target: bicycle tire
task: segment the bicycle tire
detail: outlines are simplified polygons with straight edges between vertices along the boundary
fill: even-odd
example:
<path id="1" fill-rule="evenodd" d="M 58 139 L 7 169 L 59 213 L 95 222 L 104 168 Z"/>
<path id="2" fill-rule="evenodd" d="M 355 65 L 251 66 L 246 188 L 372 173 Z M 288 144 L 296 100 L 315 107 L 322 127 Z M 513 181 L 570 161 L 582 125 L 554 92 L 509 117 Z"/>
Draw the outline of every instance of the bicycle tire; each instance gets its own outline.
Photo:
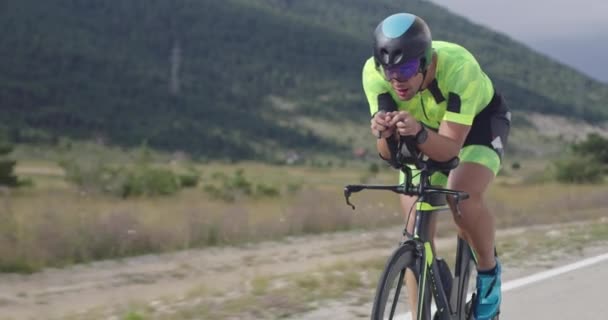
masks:
<path id="1" fill-rule="evenodd" d="M 390 318 L 385 318 L 385 313 L 387 310 L 387 303 L 391 296 L 393 283 L 397 280 L 397 283 L 402 270 L 406 269 L 410 269 L 414 274 L 417 280 L 419 274 L 420 264 L 423 263 L 422 257 L 416 255 L 416 250 L 411 243 L 405 243 L 395 250 L 388 260 L 382 273 L 377 287 L 373 305 L 371 319 L 374 320 L 384 320 Z M 422 313 L 422 319 L 427 320 L 431 320 L 431 312 L 430 308 L 431 302 L 430 287 L 427 281 L 426 285 L 424 301 Z M 402 292 L 406 290 L 402 281 L 396 285 L 401 287 Z M 408 302 L 403 295 L 399 301 L 405 304 Z"/>

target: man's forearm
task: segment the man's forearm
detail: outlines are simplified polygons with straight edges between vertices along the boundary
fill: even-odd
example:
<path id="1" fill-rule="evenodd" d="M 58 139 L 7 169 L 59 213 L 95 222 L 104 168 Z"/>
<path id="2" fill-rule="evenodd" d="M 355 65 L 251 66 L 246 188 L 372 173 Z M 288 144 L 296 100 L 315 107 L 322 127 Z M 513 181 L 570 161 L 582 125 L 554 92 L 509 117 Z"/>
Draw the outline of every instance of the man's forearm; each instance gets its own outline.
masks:
<path id="1" fill-rule="evenodd" d="M 461 147 L 457 142 L 451 139 L 441 135 L 433 131 L 429 130 L 428 137 L 425 143 L 418 145 L 418 148 L 426 155 L 430 158 L 436 161 L 443 162 L 448 161 L 455 157 L 459 154 Z"/>
<path id="2" fill-rule="evenodd" d="M 388 146 L 387 140 L 382 138 L 383 139 L 377 139 L 377 148 L 378 152 L 382 158 L 386 159 L 390 159 L 391 157 L 390 150 Z"/>

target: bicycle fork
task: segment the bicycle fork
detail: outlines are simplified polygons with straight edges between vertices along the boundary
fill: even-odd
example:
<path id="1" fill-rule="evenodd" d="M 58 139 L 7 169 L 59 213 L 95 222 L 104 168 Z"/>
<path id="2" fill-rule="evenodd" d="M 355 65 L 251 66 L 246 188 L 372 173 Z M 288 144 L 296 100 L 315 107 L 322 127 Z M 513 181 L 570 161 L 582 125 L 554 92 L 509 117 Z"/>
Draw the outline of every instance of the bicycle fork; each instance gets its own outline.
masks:
<path id="1" fill-rule="evenodd" d="M 430 242 L 418 243 L 419 252 L 421 252 L 421 262 L 419 277 L 417 314 L 419 319 L 430 319 L 430 315 L 431 293 L 436 301 L 437 311 L 439 319 L 446 320 L 451 319 L 451 309 L 449 303 L 449 283 L 443 281 L 444 275 L 446 270 L 440 270 L 444 267 L 442 265 L 443 260 L 436 258 Z M 423 315 L 428 312 L 428 317 Z M 447 272 L 450 272 L 448 267 Z"/>
<path id="2" fill-rule="evenodd" d="M 417 320 L 426 319 L 431 319 L 430 309 L 431 299 L 431 293 L 435 300 L 437 309 L 436 313 L 437 317 L 432 319 L 443 320 L 466 320 L 470 315 L 467 311 L 467 294 L 470 272 L 470 267 L 473 257 L 472 252 L 467 243 L 458 236 L 455 268 L 455 272 L 453 277 L 448 265 L 442 258 L 436 257 L 430 242 L 423 242 L 419 239 L 408 240 L 416 250 L 419 257 L 420 264 L 418 267 L 418 291 Z"/>

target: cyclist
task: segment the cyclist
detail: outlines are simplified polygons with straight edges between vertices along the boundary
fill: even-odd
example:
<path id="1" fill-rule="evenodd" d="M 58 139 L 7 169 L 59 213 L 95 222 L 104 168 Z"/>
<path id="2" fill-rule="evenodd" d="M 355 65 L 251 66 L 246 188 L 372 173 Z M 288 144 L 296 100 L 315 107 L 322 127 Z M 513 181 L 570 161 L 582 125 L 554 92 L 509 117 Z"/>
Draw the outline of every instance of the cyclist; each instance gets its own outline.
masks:
<path id="1" fill-rule="evenodd" d="M 432 41 L 430 29 L 424 20 L 415 15 L 407 13 L 397 13 L 382 20 L 374 31 L 374 55 L 365 62 L 362 77 L 363 86 L 372 115 L 371 126 L 372 134 L 377 137 L 377 148 L 381 157 L 394 165 L 394 155 L 388 145 L 404 136 L 412 137 L 421 153 L 436 161 L 448 161 L 457 156 L 461 159 L 459 166 L 446 175 L 438 172 L 431 177 L 431 183 L 467 192 L 471 197 L 459 204 L 460 214 L 456 211 L 451 199 L 447 199 L 461 236 L 468 241 L 477 254 L 478 261 L 477 292 L 475 304 L 475 320 L 492 319 L 498 311 L 501 301 L 501 264 L 495 256 L 495 220 L 484 201 L 484 195 L 499 170 L 510 127 L 510 113 L 503 99 L 471 53 L 461 46 L 450 42 Z M 415 198 L 401 195 L 400 204 L 407 215 L 415 203 Z M 412 218 L 406 229 L 413 233 Z M 436 230 L 436 216 L 433 221 L 433 238 Z M 416 297 L 415 291 L 409 286 L 410 296 Z M 385 111 L 392 104 L 397 109 Z"/>

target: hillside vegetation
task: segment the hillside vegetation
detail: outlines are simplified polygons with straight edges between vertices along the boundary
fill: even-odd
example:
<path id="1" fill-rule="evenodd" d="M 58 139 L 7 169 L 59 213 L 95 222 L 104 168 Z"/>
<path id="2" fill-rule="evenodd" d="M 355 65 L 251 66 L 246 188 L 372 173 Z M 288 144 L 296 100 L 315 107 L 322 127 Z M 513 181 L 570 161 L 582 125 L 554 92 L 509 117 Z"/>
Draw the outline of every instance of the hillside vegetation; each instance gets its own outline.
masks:
<path id="1" fill-rule="evenodd" d="M 182 150 L 201 157 L 269 160 L 290 149 L 339 155 L 350 152 L 368 118 L 360 83 L 361 64 L 370 54 L 370 35 L 375 25 L 388 14 L 406 10 L 424 17 L 431 25 L 435 38 L 459 42 L 470 49 L 507 97 L 517 116 L 531 111 L 556 114 L 598 122 L 608 120 L 608 87 L 529 49 L 507 37 L 472 23 L 426 1 L 365 0 L 303 1 L 277 0 L 177 0 L 171 1 L 149 0 L 111 1 L 60 0 L 54 1 L 12 0 L 0 2 L 0 25 L 4 31 L 0 51 L 0 126 L 7 128 L 15 142 L 57 143 L 61 137 L 96 140 L 118 145 L 133 146 L 146 141 L 150 146 L 171 151 Z"/>

